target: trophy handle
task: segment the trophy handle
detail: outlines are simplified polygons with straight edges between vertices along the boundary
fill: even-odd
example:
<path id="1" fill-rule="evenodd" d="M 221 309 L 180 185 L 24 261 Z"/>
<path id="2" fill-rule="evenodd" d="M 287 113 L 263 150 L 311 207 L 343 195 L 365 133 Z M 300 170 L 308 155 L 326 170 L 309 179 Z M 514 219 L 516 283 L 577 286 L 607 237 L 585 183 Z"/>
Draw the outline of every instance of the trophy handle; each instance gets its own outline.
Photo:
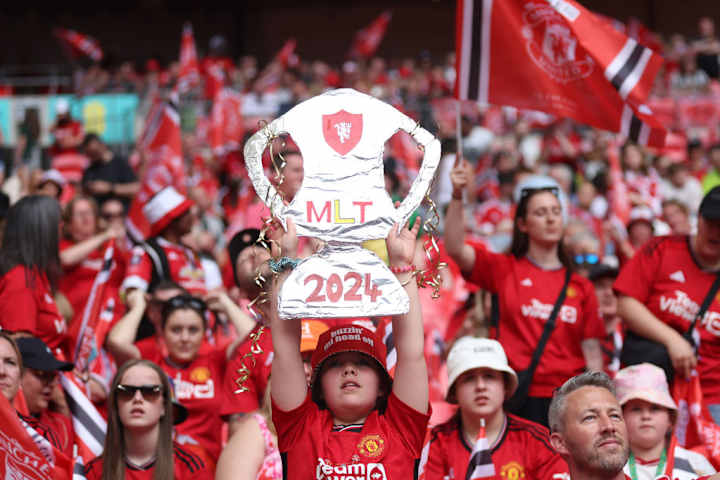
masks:
<path id="1" fill-rule="evenodd" d="M 411 135 L 416 142 L 422 147 L 424 153 L 421 167 L 407 195 L 395 211 L 393 218 L 394 222 L 401 228 L 408 220 L 412 214 L 422 201 L 423 198 L 430 187 L 440 160 L 441 151 L 440 146 L 440 142 L 429 132 L 409 117 L 399 112 L 401 117 L 400 123 L 400 129 Z"/>
<path id="2" fill-rule="evenodd" d="M 286 225 L 284 214 L 286 207 L 281 196 L 265 175 L 262 165 L 262 157 L 263 153 L 271 141 L 281 133 L 286 133 L 284 125 L 284 118 L 281 116 L 257 131 L 246 143 L 244 149 L 244 155 L 249 177 L 257 194 L 260 198 L 268 207 L 285 229 Z"/>

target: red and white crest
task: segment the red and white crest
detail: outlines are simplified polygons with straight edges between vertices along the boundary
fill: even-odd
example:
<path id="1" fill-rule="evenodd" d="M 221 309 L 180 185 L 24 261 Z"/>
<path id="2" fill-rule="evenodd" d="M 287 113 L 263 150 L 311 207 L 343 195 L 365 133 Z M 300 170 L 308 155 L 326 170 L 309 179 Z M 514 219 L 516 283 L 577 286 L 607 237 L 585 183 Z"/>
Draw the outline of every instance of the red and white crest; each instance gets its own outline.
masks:
<path id="1" fill-rule="evenodd" d="M 363 118 L 362 114 L 352 114 L 344 110 L 341 110 L 336 113 L 322 116 L 322 127 L 323 135 L 327 144 L 338 153 L 343 156 L 350 152 L 359 142 L 362 135 L 363 127 Z"/>

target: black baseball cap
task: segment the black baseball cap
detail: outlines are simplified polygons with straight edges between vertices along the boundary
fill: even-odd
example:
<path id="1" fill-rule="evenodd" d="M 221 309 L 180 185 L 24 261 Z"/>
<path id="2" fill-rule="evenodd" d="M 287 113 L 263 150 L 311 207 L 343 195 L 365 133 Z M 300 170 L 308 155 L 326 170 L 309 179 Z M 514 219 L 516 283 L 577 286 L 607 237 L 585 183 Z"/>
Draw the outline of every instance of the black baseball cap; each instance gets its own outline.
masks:
<path id="1" fill-rule="evenodd" d="M 73 363 L 64 362 L 59 360 L 54 357 L 50 349 L 41 339 L 33 337 L 22 337 L 16 339 L 17 346 L 21 354 L 24 367 L 42 371 L 70 371 L 73 367 Z"/>
<path id="2" fill-rule="evenodd" d="M 239 255 L 244 249 L 255 244 L 260 236 L 260 230 L 253 228 L 247 228 L 235 234 L 230 241 L 227 248 L 233 271 L 236 284 L 238 283 L 236 268 L 236 262 Z"/>
<path id="3" fill-rule="evenodd" d="M 709 191 L 702 199 L 699 209 L 699 215 L 705 219 L 713 221 L 720 220 L 720 186 L 716 186 Z"/>
<path id="4" fill-rule="evenodd" d="M 589 279 L 591 282 L 595 282 L 601 279 L 606 278 L 615 278 L 619 275 L 619 270 L 606 264 L 602 263 L 597 263 L 590 268 L 589 275 Z"/>

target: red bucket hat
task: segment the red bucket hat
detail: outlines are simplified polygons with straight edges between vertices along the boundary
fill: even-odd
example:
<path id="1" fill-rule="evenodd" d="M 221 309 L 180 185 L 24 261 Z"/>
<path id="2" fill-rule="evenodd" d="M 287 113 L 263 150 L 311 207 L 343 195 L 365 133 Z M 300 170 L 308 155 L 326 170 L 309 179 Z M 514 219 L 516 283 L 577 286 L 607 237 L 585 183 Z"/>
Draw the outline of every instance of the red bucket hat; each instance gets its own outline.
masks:
<path id="1" fill-rule="evenodd" d="M 343 352 L 358 352 L 366 355 L 375 360 L 384 374 L 384 379 L 381 375 L 381 383 L 392 384 L 392 380 L 386 368 L 386 348 L 380 337 L 374 332 L 364 327 L 356 325 L 342 325 L 330 329 L 321 334 L 318 340 L 317 346 L 311 358 L 312 375 L 310 385 L 313 400 L 318 404 L 321 399 L 319 382 L 316 381 L 323 364 L 330 357 Z"/>

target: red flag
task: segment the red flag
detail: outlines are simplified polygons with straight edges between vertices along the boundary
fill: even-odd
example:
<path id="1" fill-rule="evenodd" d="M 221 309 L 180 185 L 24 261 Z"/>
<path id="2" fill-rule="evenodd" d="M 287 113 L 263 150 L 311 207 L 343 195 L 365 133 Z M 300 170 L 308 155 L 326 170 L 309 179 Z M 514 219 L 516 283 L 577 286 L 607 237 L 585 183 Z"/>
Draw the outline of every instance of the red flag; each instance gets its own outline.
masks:
<path id="1" fill-rule="evenodd" d="M 141 189 L 137 196 L 133 199 L 128 216 L 127 223 L 128 231 L 135 240 L 139 241 L 145 239 L 149 234 L 150 228 L 142 209 L 146 202 L 156 193 L 165 187 L 172 185 L 179 192 L 184 194 L 186 190 L 185 179 L 185 170 L 183 162 L 181 143 L 180 120 L 176 105 L 177 97 L 171 94 L 171 99 L 164 101 L 157 101 L 149 111 L 144 130 L 138 142 L 138 148 L 144 157 L 140 167 Z"/>
<path id="2" fill-rule="evenodd" d="M 679 445 L 685 448 L 698 451 L 711 461 L 716 468 L 720 468 L 720 426 L 715 424 L 703 400 L 703 396 L 699 378 L 695 371 L 689 380 L 676 377 L 673 383 L 673 396 L 678 406 L 677 422 L 675 433 Z"/>
<path id="3" fill-rule="evenodd" d="M 297 66 L 299 60 L 298 56 L 294 53 L 296 46 L 296 40 L 293 38 L 289 38 L 286 42 L 276 56 L 275 61 L 279 62 L 285 69 L 289 67 L 293 67 Z"/>
<path id="4" fill-rule="evenodd" d="M 244 133 L 244 126 L 242 114 L 242 96 L 234 90 L 229 88 L 223 88 L 215 98 L 210 116 L 209 140 L 211 148 L 216 155 L 222 155 L 228 152 L 240 149 Z"/>
<path id="5" fill-rule="evenodd" d="M 88 57 L 97 62 L 103 59 L 103 52 L 98 42 L 93 38 L 73 30 L 58 28 L 53 32 L 61 40 L 64 45 L 68 47 L 73 56 L 78 56 L 83 55 Z"/>
<path id="6" fill-rule="evenodd" d="M 639 143 L 662 147 L 666 131 L 644 104 L 663 60 L 660 56 L 619 32 L 572 0 L 533 1 L 527 0 L 459 0 L 457 14 L 457 66 L 456 97 L 498 105 L 509 105 L 524 109 L 537 110 L 572 119 L 602 129 L 617 132 Z"/>
<path id="7" fill-rule="evenodd" d="M 354 58 L 369 58 L 376 52 L 384 36 L 391 18 L 391 11 L 385 11 L 380 15 L 367 27 L 357 32 L 350 50 L 347 57 Z"/>
<path id="8" fill-rule="evenodd" d="M 199 70 L 198 61 L 192 27 L 188 21 L 183 27 L 180 51 L 180 70 L 178 76 L 177 91 L 182 94 L 187 92 L 199 84 L 200 77 Z"/>
<path id="9" fill-rule="evenodd" d="M 22 422 L 4 395 L 0 395 L 0 440 L 0 478 L 15 480 L 45 480 L 51 478 L 55 480 L 70 480 L 72 473 L 72 464 L 69 458 L 51 445 L 48 441 L 26 424 Z"/>
<path id="10" fill-rule="evenodd" d="M 102 267 L 96 276 L 87 299 L 77 333 L 74 337 L 76 341 L 73 357 L 74 368 L 82 376 L 88 375 L 91 363 L 100 356 L 100 351 L 110 327 L 113 316 L 111 309 L 108 315 L 108 305 L 114 309 L 114 298 L 107 295 L 107 283 L 112 273 L 115 263 L 113 259 L 115 248 L 115 242 L 112 238 L 104 250 Z"/>

